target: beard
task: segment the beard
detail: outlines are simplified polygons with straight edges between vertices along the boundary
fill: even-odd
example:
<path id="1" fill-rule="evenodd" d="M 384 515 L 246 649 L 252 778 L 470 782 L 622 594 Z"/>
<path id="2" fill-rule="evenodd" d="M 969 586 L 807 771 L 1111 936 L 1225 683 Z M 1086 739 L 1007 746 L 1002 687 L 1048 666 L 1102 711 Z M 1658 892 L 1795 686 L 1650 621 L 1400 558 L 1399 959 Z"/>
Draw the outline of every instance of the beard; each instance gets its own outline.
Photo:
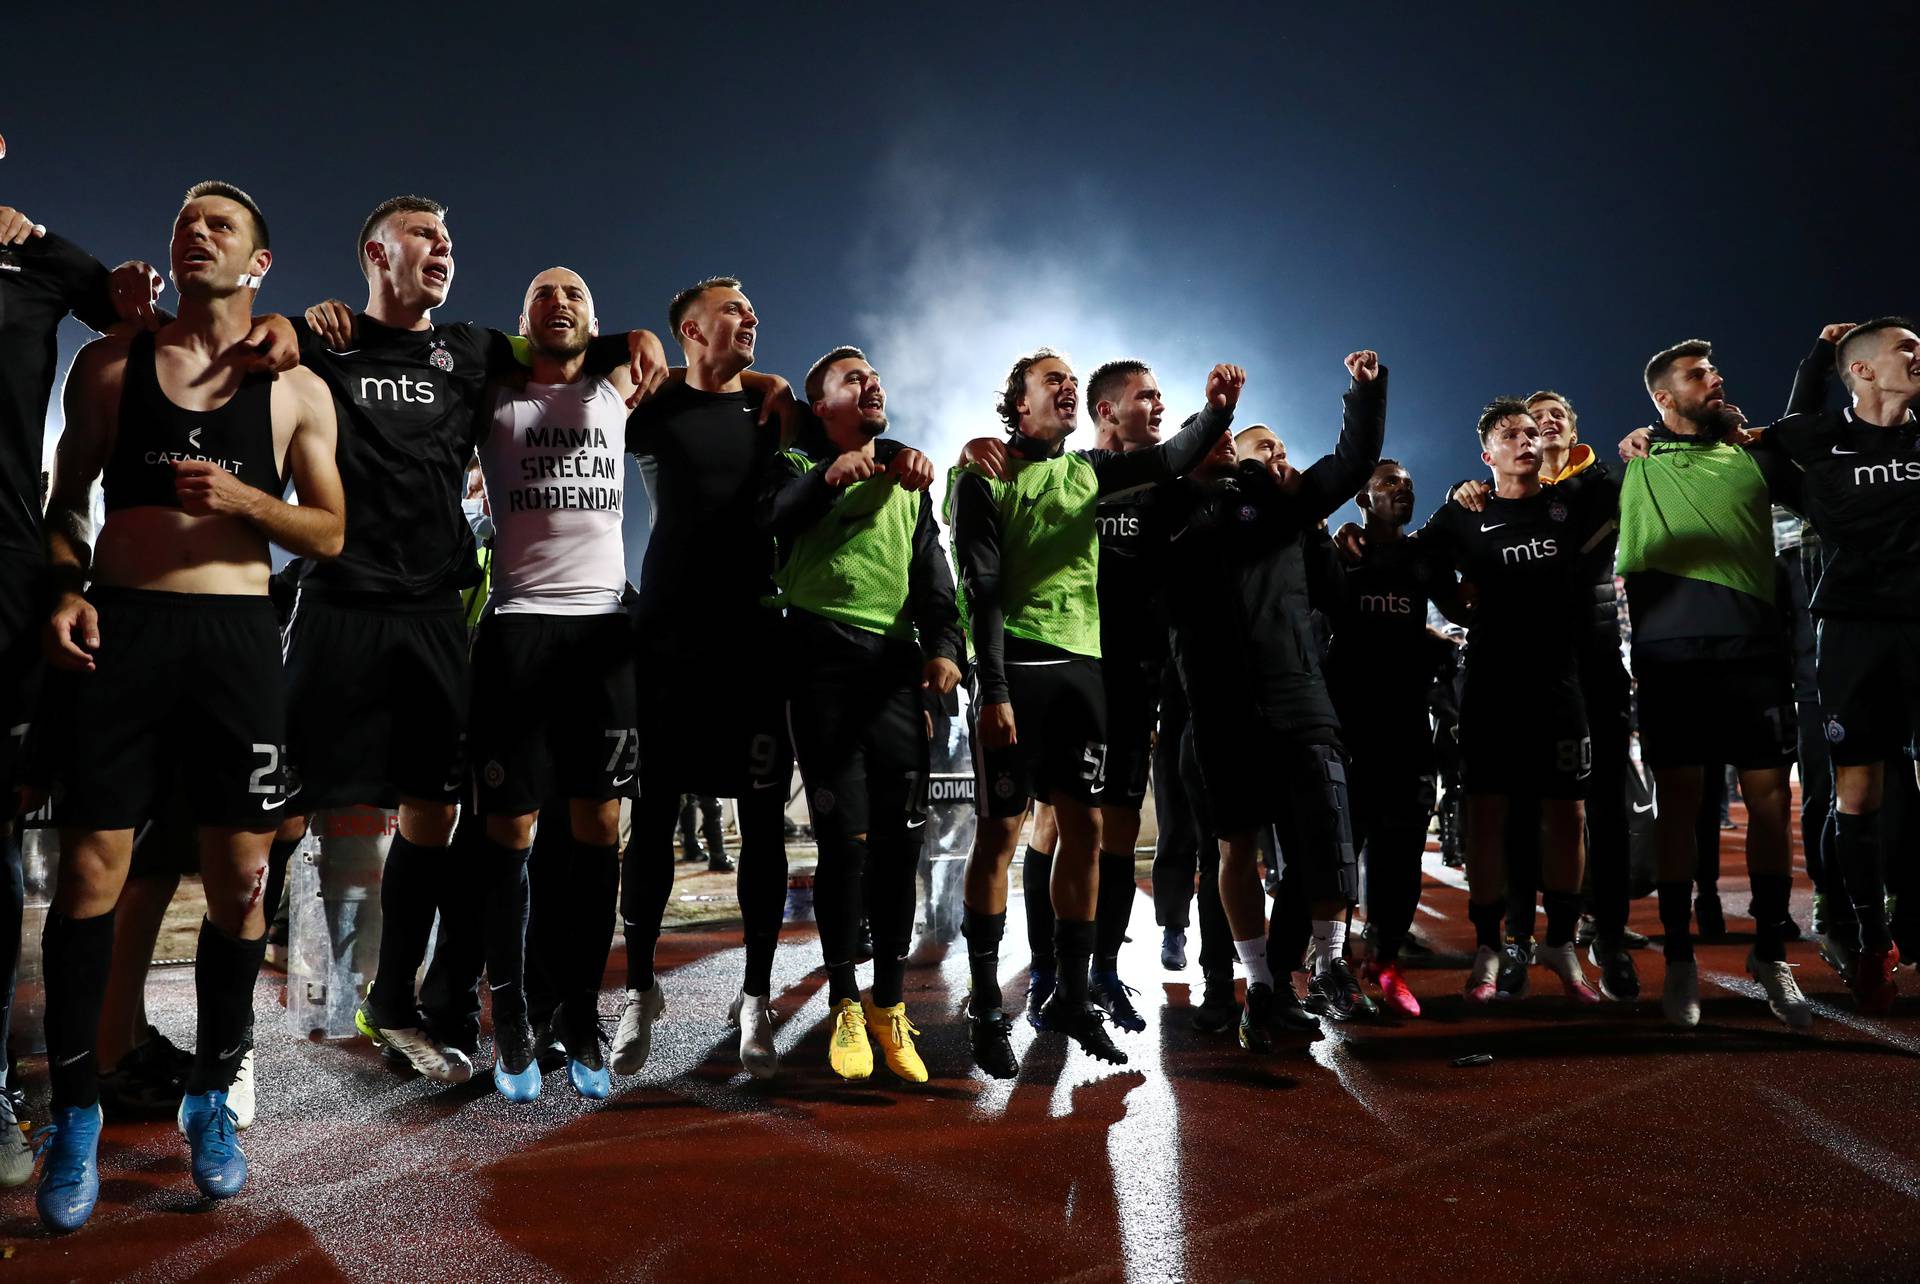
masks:
<path id="1" fill-rule="evenodd" d="M 576 327 L 566 331 L 541 331 L 529 339 L 531 346 L 543 355 L 560 360 L 569 359 L 585 351 L 593 336 L 584 328 Z"/>
<path id="2" fill-rule="evenodd" d="M 874 439 L 886 433 L 889 427 L 889 422 L 884 413 L 875 416 L 871 416 L 863 413 L 858 421 L 858 429 L 867 439 Z"/>
<path id="3" fill-rule="evenodd" d="M 1680 410 L 1681 417 L 1698 427 L 1704 435 L 1717 439 L 1724 438 L 1740 423 L 1739 418 L 1728 410 L 1724 402 L 1717 404 L 1705 404 Z"/>

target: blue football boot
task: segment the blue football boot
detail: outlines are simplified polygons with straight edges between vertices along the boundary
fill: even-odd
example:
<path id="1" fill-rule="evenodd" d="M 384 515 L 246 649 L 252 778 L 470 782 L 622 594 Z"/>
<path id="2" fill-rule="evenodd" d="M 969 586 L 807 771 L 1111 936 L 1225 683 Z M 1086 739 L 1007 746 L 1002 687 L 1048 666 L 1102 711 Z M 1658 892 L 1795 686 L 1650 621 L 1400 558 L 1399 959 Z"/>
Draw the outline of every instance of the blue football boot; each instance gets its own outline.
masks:
<path id="1" fill-rule="evenodd" d="M 237 1118 L 227 1103 L 226 1089 L 183 1096 L 177 1121 L 188 1142 L 191 1154 L 191 1176 L 196 1187 L 209 1199 L 226 1199 L 236 1195 L 245 1183 L 249 1167 L 237 1139 Z"/>
<path id="2" fill-rule="evenodd" d="M 493 1079 L 499 1095 L 511 1102 L 522 1103 L 534 1101 L 541 1095 L 543 1076 L 535 1054 L 532 1030 L 525 1020 L 514 1022 L 510 1020 L 497 1026 L 494 1035 L 496 1062 L 493 1068 Z"/>
<path id="3" fill-rule="evenodd" d="M 100 1188 L 97 1155 L 103 1117 L 98 1103 L 85 1107 L 59 1107 L 52 1112 L 52 1121 L 34 1134 L 46 1159 L 36 1194 L 36 1207 L 44 1224 L 55 1231 L 74 1231 L 88 1220 L 95 1208 Z"/>

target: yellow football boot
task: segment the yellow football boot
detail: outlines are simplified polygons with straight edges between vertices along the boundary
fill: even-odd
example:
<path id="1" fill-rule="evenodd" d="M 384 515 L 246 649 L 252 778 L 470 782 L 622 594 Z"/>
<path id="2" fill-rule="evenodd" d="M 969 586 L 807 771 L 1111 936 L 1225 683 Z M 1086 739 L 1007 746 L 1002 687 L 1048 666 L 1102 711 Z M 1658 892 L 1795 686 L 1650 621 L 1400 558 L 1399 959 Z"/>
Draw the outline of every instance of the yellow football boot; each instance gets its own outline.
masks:
<path id="1" fill-rule="evenodd" d="M 833 1013 L 833 1029 L 829 1046 L 830 1065 L 837 1075 L 848 1080 L 864 1080 L 873 1072 L 873 1053 L 859 1003 L 852 999 L 843 999 L 835 1005 Z"/>
<path id="2" fill-rule="evenodd" d="M 929 1080 L 929 1073 L 914 1044 L 913 1037 L 920 1033 L 907 1018 L 904 1002 L 884 1008 L 876 1007 L 869 997 L 862 1000 L 867 1028 L 880 1050 L 887 1066 L 896 1076 L 909 1082 L 924 1083 Z"/>

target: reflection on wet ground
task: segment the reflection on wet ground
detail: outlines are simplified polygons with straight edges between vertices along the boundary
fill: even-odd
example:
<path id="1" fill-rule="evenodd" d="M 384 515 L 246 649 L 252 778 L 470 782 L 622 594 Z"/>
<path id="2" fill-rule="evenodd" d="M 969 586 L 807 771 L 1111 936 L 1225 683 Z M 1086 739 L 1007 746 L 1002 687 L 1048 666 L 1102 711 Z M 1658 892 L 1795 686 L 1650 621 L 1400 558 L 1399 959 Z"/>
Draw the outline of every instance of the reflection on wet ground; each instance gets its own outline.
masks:
<path id="1" fill-rule="evenodd" d="M 910 970 L 907 999 L 934 1082 L 914 1089 L 887 1076 L 846 1084 L 826 1070 L 826 996 L 810 929 L 790 929 L 774 977 L 784 1069 L 770 1085 L 740 1073 L 723 1014 L 739 980 L 738 939 L 716 930 L 670 935 L 660 949 L 668 1002 L 650 1066 L 598 1105 L 576 1099 L 563 1073 L 548 1075 L 541 1101 L 509 1107 L 485 1078 L 451 1091 L 392 1073 L 364 1043 L 298 1044 L 279 1034 L 279 977 L 261 981 L 260 1119 L 244 1139 L 254 1176 L 244 1196 L 214 1209 L 192 1196 L 184 1147 L 168 1123 L 108 1126 L 101 1210 L 83 1232 L 57 1240 L 38 1231 L 27 1190 L 0 1200 L 8 1279 L 662 1279 L 1160 1280 L 1423 1279 L 1920 1278 L 1920 986 L 1890 1019 L 1862 1018 L 1808 943 L 1789 948 L 1823 1019 L 1798 1036 L 1768 1016 L 1743 968 L 1748 936 L 1700 947 L 1705 1019 L 1691 1034 L 1661 1024 L 1659 948 L 1638 954 L 1645 1001 L 1576 1011 L 1548 984 L 1511 1006 L 1471 1011 L 1459 996 L 1470 938 L 1458 876 L 1430 860 L 1421 932 L 1435 952 L 1410 971 L 1427 1014 L 1415 1022 L 1350 1024 L 1258 1060 L 1188 1024 L 1200 978 L 1161 971 L 1150 899 L 1140 895 L 1122 971 L 1140 989 L 1146 1032 L 1118 1036 L 1133 1061 L 1116 1071 L 1018 1023 L 1022 1078 L 994 1085 L 972 1073 L 959 1008 L 967 982 L 963 951 Z M 165 969 L 152 984 L 156 1022 L 184 1043 L 192 1029 L 191 969 Z M 1725 859 L 1728 917 L 1745 906 L 1736 831 Z M 1024 990 L 1024 959 L 1007 960 L 1008 997 Z M 1636 904 L 1635 927 L 1659 931 L 1650 899 Z M 27 1091 L 43 1111 L 44 1072 L 30 1066 Z M 1450 1064 L 1473 1052 L 1493 1055 L 1483 1067 Z"/>

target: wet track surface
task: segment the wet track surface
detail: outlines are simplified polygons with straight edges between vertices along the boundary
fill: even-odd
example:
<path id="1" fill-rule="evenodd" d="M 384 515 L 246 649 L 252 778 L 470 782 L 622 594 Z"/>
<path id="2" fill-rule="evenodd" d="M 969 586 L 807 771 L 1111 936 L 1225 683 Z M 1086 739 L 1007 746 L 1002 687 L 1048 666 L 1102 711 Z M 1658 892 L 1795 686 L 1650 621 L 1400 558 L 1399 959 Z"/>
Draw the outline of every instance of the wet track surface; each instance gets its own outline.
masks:
<path id="1" fill-rule="evenodd" d="M 108 1125 L 100 1209 L 81 1233 L 57 1238 L 39 1231 L 27 1189 L 0 1197 L 0 1278 L 124 1280 L 533 1279 L 1284 1280 L 1489 1278 L 1543 1280 L 1920 1279 L 1920 981 L 1903 968 L 1906 998 L 1890 1019 L 1863 1018 L 1807 942 L 1789 948 L 1821 1019 L 1798 1036 L 1769 1016 L 1744 970 L 1746 891 L 1734 832 L 1720 885 L 1734 936 L 1699 948 L 1705 1016 L 1697 1032 L 1669 1030 L 1659 1016 L 1659 948 L 1638 953 L 1643 1001 L 1576 1011 L 1537 966 L 1530 998 L 1473 1012 L 1460 996 L 1470 938 L 1462 879 L 1430 856 L 1419 930 L 1437 953 L 1409 971 L 1427 1013 L 1417 1021 L 1352 1023 L 1260 1059 L 1189 1026 L 1199 975 L 1162 972 L 1150 900 L 1139 896 L 1122 973 L 1140 988 L 1146 1032 L 1117 1037 L 1133 1063 L 1108 1068 L 1019 1023 L 1020 1080 L 993 1084 L 972 1071 L 958 1008 L 966 985 L 964 952 L 909 971 L 907 999 L 934 1081 L 916 1089 L 887 1075 L 845 1084 L 827 1070 L 824 980 L 810 928 L 789 929 L 773 974 L 783 1071 L 765 1086 L 740 1073 L 724 1014 L 742 962 L 734 931 L 669 935 L 659 953 L 668 1005 L 648 1068 L 599 1105 L 576 1099 L 563 1073 L 548 1074 L 540 1102 L 509 1107 L 484 1075 L 453 1090 L 394 1074 L 364 1042 L 312 1045 L 281 1036 L 278 976 L 260 983 L 260 1118 L 244 1137 L 253 1175 L 243 1196 L 217 1207 L 197 1199 L 186 1174 L 186 1149 L 169 1124 Z M 151 983 L 156 1022 L 183 1044 L 192 1030 L 191 969 L 165 969 Z M 1635 927 L 1658 933 L 1652 898 L 1635 902 Z M 43 1114 L 44 1070 L 32 1065 L 25 1086 Z M 1008 958 L 1008 997 L 1024 987 L 1024 958 Z M 1794 913 L 1804 929 L 1810 907 L 1802 873 Z M 1455 1069 L 1452 1059 L 1489 1052 L 1491 1065 Z M 1024 953 L 1016 903 L 1008 953 Z"/>

